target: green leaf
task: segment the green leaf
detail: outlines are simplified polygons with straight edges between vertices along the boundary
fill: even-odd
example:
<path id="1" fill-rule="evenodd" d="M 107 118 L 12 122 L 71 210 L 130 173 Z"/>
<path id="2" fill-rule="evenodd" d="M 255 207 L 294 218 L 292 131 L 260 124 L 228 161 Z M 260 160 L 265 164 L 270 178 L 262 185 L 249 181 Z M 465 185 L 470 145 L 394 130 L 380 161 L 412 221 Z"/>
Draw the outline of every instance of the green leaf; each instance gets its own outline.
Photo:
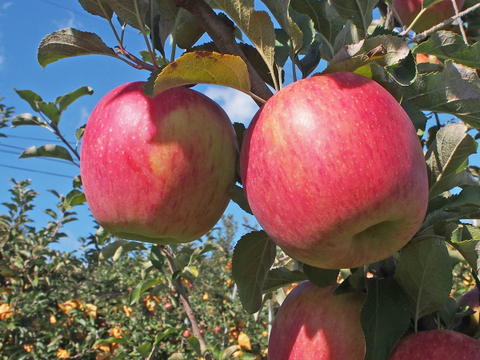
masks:
<path id="1" fill-rule="evenodd" d="M 247 36 L 263 58 L 269 69 L 271 74 L 275 74 L 275 68 L 274 64 L 275 56 L 275 33 L 273 24 L 268 13 L 263 11 L 254 11 L 254 0 L 214 0 L 218 7 L 225 12 Z"/>
<path id="2" fill-rule="evenodd" d="M 323 269 L 315 267 L 305 264 L 303 264 L 303 271 L 309 280 L 316 285 L 322 288 L 333 285 L 337 285 L 337 281 L 339 272 L 339 270 Z"/>
<path id="3" fill-rule="evenodd" d="M 135 288 L 131 290 L 130 297 L 130 305 L 132 305 L 138 302 L 143 293 L 144 293 L 152 287 L 160 283 L 162 283 L 162 279 L 161 278 L 157 278 L 155 279 L 143 280 L 139 282 Z"/>
<path id="4" fill-rule="evenodd" d="M 83 96 L 88 95 L 92 95 L 93 93 L 93 89 L 87 86 L 83 86 L 74 91 L 64 95 L 60 96 L 55 100 L 55 104 L 58 105 L 58 110 L 61 112 L 65 111 L 68 107 L 70 105 L 78 99 Z"/>
<path id="5" fill-rule="evenodd" d="M 449 60 L 445 62 L 445 68 L 442 72 L 423 74 L 419 74 L 415 82 L 410 86 L 400 88 L 403 94 L 404 100 L 410 102 L 423 111 L 432 111 L 454 115 L 458 117 L 462 120 L 477 128 L 480 128 L 480 81 L 472 69 L 452 62 Z"/>
<path id="6" fill-rule="evenodd" d="M 23 114 L 17 115 L 12 118 L 12 126 L 14 127 L 28 125 L 41 126 L 50 130 L 50 128 L 47 122 L 43 120 L 38 116 L 35 116 L 31 114 L 27 113 Z"/>
<path id="7" fill-rule="evenodd" d="M 168 329 L 162 332 L 156 334 L 154 344 L 152 345 L 157 346 L 160 342 L 160 341 L 164 339 L 166 337 L 172 334 L 177 333 L 181 330 L 177 328 L 168 328 Z"/>
<path id="8" fill-rule="evenodd" d="M 89 12 L 90 14 L 99 16 L 106 19 L 111 19 L 113 14 L 113 12 L 111 8 L 105 3 L 105 0 L 79 0 L 79 2 L 85 11 Z"/>
<path id="9" fill-rule="evenodd" d="M 14 89 L 14 90 L 21 98 L 27 102 L 28 102 L 32 109 L 36 112 L 40 112 L 40 108 L 38 104 L 42 102 L 43 102 L 43 100 L 40 95 L 30 90 L 20 90 Z"/>
<path id="10" fill-rule="evenodd" d="M 202 355 L 200 344 L 198 339 L 194 336 L 191 336 L 186 339 L 187 341 L 193 349 L 198 356 L 201 357 Z"/>
<path id="11" fill-rule="evenodd" d="M 478 42 L 470 46 L 466 44 L 461 35 L 448 31 L 438 31 L 430 36 L 427 41 L 423 42 L 413 49 L 414 53 L 417 53 L 437 56 L 440 60 L 453 60 L 454 62 L 478 69 L 480 69 L 480 48 Z"/>
<path id="12" fill-rule="evenodd" d="M 467 132 L 467 127 L 462 124 L 451 124 L 446 126 L 437 132 L 435 140 L 429 148 L 426 154 L 426 161 L 429 169 L 430 199 L 443 192 L 452 189 L 456 184 L 455 182 L 458 175 L 468 164 L 468 157 L 472 154 L 476 152 L 478 144 Z"/>
<path id="13" fill-rule="evenodd" d="M 75 163 L 68 150 L 62 146 L 49 144 L 51 145 L 44 145 L 37 148 L 36 146 L 32 146 L 26 149 L 19 157 L 20 158 L 43 157 L 49 157 L 66 160 Z"/>
<path id="14" fill-rule="evenodd" d="M 155 268 L 161 271 L 163 271 L 163 267 L 165 263 L 165 257 L 162 252 L 161 247 L 158 245 L 153 245 L 151 249 L 149 258 Z"/>
<path id="15" fill-rule="evenodd" d="M 427 315 L 440 309 L 445 303 L 449 297 L 453 280 L 451 262 L 445 242 L 437 237 L 428 238 L 410 243 L 404 248 L 400 255 L 397 268 L 395 274 L 396 281 L 401 285 L 409 300 L 411 309 L 416 323 L 420 317 Z"/>
<path id="16" fill-rule="evenodd" d="M 114 261 L 116 261 L 122 256 L 133 250 L 146 250 L 146 249 L 143 243 L 119 239 L 114 242 L 110 244 L 103 248 L 100 254 L 100 259 L 107 260 L 111 258 Z"/>
<path id="17" fill-rule="evenodd" d="M 384 279 L 367 279 L 367 297 L 362 308 L 361 315 L 361 321 L 366 343 L 366 353 L 365 360 L 388 360 L 392 349 L 396 343 L 402 336 L 409 327 L 411 316 L 408 299 L 402 289 L 393 278 L 388 278 Z"/>
<path id="18" fill-rule="evenodd" d="M 297 271 L 292 271 L 284 267 L 272 269 L 268 272 L 264 282 L 263 291 L 264 294 L 275 291 L 279 288 L 290 285 L 290 284 L 307 280 L 307 278 L 303 272 L 296 270 Z"/>
<path id="19" fill-rule="evenodd" d="M 278 22 L 280 26 L 289 36 L 291 40 L 292 45 L 295 52 L 299 51 L 303 46 L 308 46 L 310 42 L 305 44 L 303 42 L 303 34 L 297 23 L 293 20 L 290 14 L 290 0 L 261 0 L 267 7 Z"/>
<path id="20" fill-rule="evenodd" d="M 333 2 L 313 0 L 291 0 L 291 6 L 296 12 L 308 15 L 313 22 L 319 37 L 321 37 L 326 44 L 332 57 L 333 57 L 333 44 L 335 39 L 343 27 L 342 19 L 333 6 Z"/>
<path id="21" fill-rule="evenodd" d="M 152 345 L 150 342 L 146 342 L 140 345 L 136 348 L 137 350 L 143 358 L 148 358 L 152 349 Z"/>
<path id="22" fill-rule="evenodd" d="M 65 204 L 66 208 L 73 207 L 82 203 L 86 202 L 86 198 L 84 193 L 79 190 L 76 189 L 72 190 L 66 195 L 65 200 Z"/>
<path id="23" fill-rule="evenodd" d="M 263 289 L 266 277 L 274 261 L 276 253 L 276 246 L 264 231 L 254 231 L 243 236 L 235 246 L 232 263 L 232 274 L 238 287 L 238 293 L 244 309 L 249 313 L 256 313 L 261 307 Z"/>
<path id="24" fill-rule="evenodd" d="M 331 73 L 341 71 L 355 71 L 356 69 L 369 63 L 375 61 L 382 66 L 390 66 L 399 64 L 404 59 L 408 57 L 410 50 L 405 41 L 397 36 L 387 35 L 382 35 L 362 40 L 358 43 L 344 46 L 334 57 L 323 73 Z"/>
<path id="25" fill-rule="evenodd" d="M 115 343 L 121 344 L 124 345 L 130 345 L 129 341 L 123 338 L 110 337 L 106 339 L 100 339 L 95 342 L 93 346 L 94 347 L 101 345 L 109 345 Z"/>
<path id="26" fill-rule="evenodd" d="M 203 28 L 191 13 L 184 9 L 180 9 L 172 32 L 172 36 L 175 43 L 179 48 L 184 49 L 190 49 L 201 37 L 205 32 Z"/>
<path id="27" fill-rule="evenodd" d="M 154 80 L 154 95 L 173 87 L 200 83 L 221 85 L 231 87 L 249 94 L 250 90 L 250 82 L 247 67 L 244 61 L 238 56 L 201 51 L 186 53 L 174 62 L 170 63 L 158 74 Z"/>
<path id="28" fill-rule="evenodd" d="M 366 0 L 362 1 L 352 0 L 337 0 L 332 2 L 333 6 L 338 13 L 343 19 L 347 19 L 351 21 L 360 31 L 362 37 L 366 37 L 369 26 L 373 19 L 373 10 L 376 6 L 379 0 Z"/>
<path id="29" fill-rule="evenodd" d="M 480 229 L 474 226 L 470 225 L 466 225 L 460 224 L 453 232 L 450 241 L 456 250 L 460 252 L 463 257 L 475 272 L 478 274 L 480 269 Z"/>
<path id="30" fill-rule="evenodd" d="M 233 185 L 229 190 L 229 195 L 232 201 L 233 201 L 238 205 L 239 205 L 241 209 L 250 214 L 253 215 L 252 211 L 249 205 L 245 195 L 244 189 L 238 186 L 239 185 Z"/>
<path id="31" fill-rule="evenodd" d="M 56 104 L 50 102 L 46 103 L 42 101 L 38 103 L 38 106 L 43 114 L 53 122 L 58 125 L 60 118 L 61 114 L 59 110 L 56 105 Z"/>
<path id="32" fill-rule="evenodd" d="M 425 131 L 426 127 L 427 119 L 426 115 L 421 111 L 414 105 L 409 102 L 405 101 L 404 100 L 401 104 L 402 107 L 409 116 L 412 121 L 419 136 L 422 136 Z"/>
<path id="33" fill-rule="evenodd" d="M 113 50 L 104 43 L 98 35 L 70 28 L 59 30 L 46 36 L 42 39 L 37 52 L 37 60 L 41 66 L 45 68 L 47 65 L 52 63 L 61 59 L 78 56 L 94 54 L 105 55 L 114 57 L 118 57 Z"/>
<path id="34" fill-rule="evenodd" d="M 118 16 L 121 20 L 136 29 L 140 30 L 144 27 L 146 14 L 149 9 L 149 1 L 145 0 L 104 0 L 108 5 Z M 137 13 L 143 23 L 140 24 L 137 18 Z"/>

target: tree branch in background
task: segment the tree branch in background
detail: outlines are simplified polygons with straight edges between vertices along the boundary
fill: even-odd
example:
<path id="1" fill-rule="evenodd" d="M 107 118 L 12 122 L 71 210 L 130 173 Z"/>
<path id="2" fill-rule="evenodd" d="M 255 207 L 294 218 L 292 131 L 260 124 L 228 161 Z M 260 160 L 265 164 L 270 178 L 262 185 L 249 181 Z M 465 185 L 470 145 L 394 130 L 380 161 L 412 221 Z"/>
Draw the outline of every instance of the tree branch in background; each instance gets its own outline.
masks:
<path id="1" fill-rule="evenodd" d="M 180 277 L 175 280 L 175 288 L 180 297 L 183 306 L 186 312 L 187 318 L 189 319 L 194 336 L 198 339 L 202 353 L 203 353 L 207 350 L 207 346 L 200 331 L 195 315 Z M 174 274 L 177 270 L 173 255 L 170 250 L 168 246 L 161 246 L 162 250 L 165 255 L 169 265 L 170 271 Z M 206 353 L 205 358 L 207 360 L 212 360 L 211 355 Z"/>
<path id="2" fill-rule="evenodd" d="M 472 12 L 477 9 L 480 8 L 480 2 L 461 12 L 439 24 L 438 24 L 431 28 L 415 36 L 406 43 L 410 44 L 422 41 L 435 32 L 441 29 L 445 26 L 452 23 L 453 22 L 457 19 L 468 14 L 468 13 Z M 401 33 L 402 36 L 406 35 L 405 33 Z"/>
<path id="3" fill-rule="evenodd" d="M 233 27 L 229 27 L 224 21 L 220 19 L 208 4 L 203 0 L 175 0 L 176 5 L 183 8 L 191 13 L 212 39 L 221 53 L 223 53 L 240 56 L 246 64 L 249 72 L 251 85 L 251 92 L 263 99 L 268 100 L 273 94 L 247 59 L 245 55 L 236 41 L 233 32 Z M 262 104 L 254 99 L 259 106 Z"/>

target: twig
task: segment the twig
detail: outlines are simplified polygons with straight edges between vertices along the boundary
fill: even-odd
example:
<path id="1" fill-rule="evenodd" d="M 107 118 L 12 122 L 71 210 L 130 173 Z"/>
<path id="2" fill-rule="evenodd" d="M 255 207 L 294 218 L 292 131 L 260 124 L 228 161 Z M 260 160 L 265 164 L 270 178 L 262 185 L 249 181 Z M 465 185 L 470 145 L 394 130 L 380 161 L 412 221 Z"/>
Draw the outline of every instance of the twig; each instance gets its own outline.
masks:
<path id="1" fill-rule="evenodd" d="M 239 56 L 243 59 L 247 66 L 250 78 L 251 86 L 251 92 L 263 99 L 268 100 L 273 94 L 248 60 L 235 39 L 233 31 L 233 27 L 229 27 L 224 21 L 220 19 L 208 4 L 203 0 L 175 0 L 176 5 L 183 8 L 191 13 L 211 38 L 221 53 L 231 54 Z"/>
<path id="2" fill-rule="evenodd" d="M 199 328 L 194 312 L 188 298 L 188 296 L 179 276 L 175 281 L 175 288 L 180 297 L 187 316 L 190 322 L 191 326 L 194 336 L 198 339 L 202 353 L 203 353 L 208 349 Z M 174 258 L 168 246 L 162 245 L 161 248 L 167 259 L 169 265 L 170 271 L 174 274 L 177 270 Z M 212 360 L 212 356 L 208 353 L 204 355 L 206 360 Z"/>
<path id="3" fill-rule="evenodd" d="M 468 45 L 468 41 L 462 21 L 458 21 L 459 28 L 463 38 L 466 45 Z M 451 0 L 456 16 L 459 12 L 459 10 L 457 5 L 456 0 Z"/>
<path id="4" fill-rule="evenodd" d="M 141 60 L 120 46 L 115 46 L 115 51 L 117 54 L 125 56 L 128 60 L 132 61 L 135 64 L 131 64 L 134 68 L 142 70 L 142 69 L 147 70 L 151 72 L 155 71 L 155 67 Z"/>
<path id="5" fill-rule="evenodd" d="M 435 32 L 447 25 L 450 24 L 457 19 L 468 14 L 468 13 L 472 12 L 477 9 L 480 8 L 480 3 L 478 3 L 457 14 L 441 23 L 436 25 L 429 29 L 413 37 L 411 40 L 407 41 L 408 44 L 414 43 L 422 41 Z M 401 34 L 402 36 L 407 35 L 405 34 L 407 33 L 403 32 Z"/>

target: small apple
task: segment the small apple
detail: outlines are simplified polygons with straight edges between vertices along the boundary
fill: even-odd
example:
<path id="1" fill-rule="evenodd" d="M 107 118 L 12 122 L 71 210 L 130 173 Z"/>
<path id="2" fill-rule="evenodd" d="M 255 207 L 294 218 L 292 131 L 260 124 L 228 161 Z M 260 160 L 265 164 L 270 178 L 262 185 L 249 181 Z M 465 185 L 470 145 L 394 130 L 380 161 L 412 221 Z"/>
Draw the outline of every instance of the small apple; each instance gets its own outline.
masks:
<path id="1" fill-rule="evenodd" d="M 95 219 L 106 229 L 120 238 L 140 240 L 160 244 L 168 244 L 194 241 L 202 236 L 215 225 L 223 213 L 229 201 L 228 191 L 234 183 L 237 152 L 236 134 L 226 113 L 212 100 L 196 91 L 182 87 L 169 89 L 152 98 L 143 94 L 144 82 L 134 82 L 117 87 L 105 96 L 94 109 L 86 126 L 81 151 L 81 174 L 86 198 Z"/>
<path id="2" fill-rule="evenodd" d="M 450 330 L 429 330 L 408 335 L 400 340 L 396 345 L 391 354 L 389 360 L 410 360 L 414 359 L 437 360 L 469 360 L 480 359 L 480 344 L 478 340 L 458 332 Z"/>
<path id="3" fill-rule="evenodd" d="M 354 268 L 387 258 L 403 247 L 416 233 L 423 222 L 428 202 L 428 176 L 423 151 L 411 119 L 390 93 L 374 81 L 354 73 L 341 72 L 332 74 L 316 76 L 298 81 L 286 87 L 269 99 L 257 113 L 245 134 L 240 157 L 240 166 L 242 181 L 249 204 L 257 220 L 269 236 L 291 257 L 310 265 L 328 269 Z"/>
<path id="4" fill-rule="evenodd" d="M 364 360 L 366 348 L 365 341 L 360 321 L 360 313 L 365 297 L 363 293 L 357 292 L 334 296 L 335 286 L 321 288 L 306 280 L 298 285 L 286 298 L 275 317 L 270 336 L 268 350 L 268 357 L 275 360 Z"/>
<path id="5" fill-rule="evenodd" d="M 416 32 L 422 32 L 434 26 L 455 15 L 455 11 L 451 0 L 443 0 L 430 6 L 411 28 Z M 404 26 L 409 26 L 423 8 L 423 0 L 393 0 L 393 6 Z M 463 7 L 465 0 L 456 0 L 457 7 L 460 12 Z"/>
<path id="6" fill-rule="evenodd" d="M 189 338 L 191 335 L 191 331 L 189 329 L 185 329 L 187 330 L 184 330 L 183 335 L 185 338 Z"/>
<path id="7" fill-rule="evenodd" d="M 464 333 L 470 336 L 474 336 L 479 329 L 479 301 L 480 297 L 479 290 L 476 286 L 462 295 L 457 302 L 457 306 L 464 308 L 468 306 L 468 308 L 476 312 L 467 317 L 462 318 L 462 326 L 466 327 Z"/>
<path id="8" fill-rule="evenodd" d="M 221 329 L 221 327 L 217 325 L 217 326 L 214 327 L 214 333 L 216 334 L 220 333 Z"/>

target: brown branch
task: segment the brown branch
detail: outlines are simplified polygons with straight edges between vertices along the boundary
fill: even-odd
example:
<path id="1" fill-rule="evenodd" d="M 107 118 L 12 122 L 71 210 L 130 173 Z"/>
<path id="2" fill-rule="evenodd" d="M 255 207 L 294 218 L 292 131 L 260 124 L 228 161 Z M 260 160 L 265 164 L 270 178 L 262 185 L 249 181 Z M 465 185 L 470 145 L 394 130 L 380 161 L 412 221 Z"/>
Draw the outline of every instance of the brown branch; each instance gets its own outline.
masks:
<path id="1" fill-rule="evenodd" d="M 417 35 L 407 42 L 409 44 L 417 42 L 422 41 L 428 37 L 430 35 L 455 21 L 456 19 L 460 18 L 477 9 L 480 8 L 480 3 L 478 3 L 474 5 L 459 13 L 448 19 Z M 406 35 L 405 33 L 401 33 L 400 35 Z"/>
<path id="2" fill-rule="evenodd" d="M 245 55 L 236 41 L 233 31 L 233 27 L 229 27 L 224 21 L 220 19 L 208 4 L 203 0 L 175 0 L 176 5 L 190 12 L 201 25 L 214 42 L 218 49 L 221 53 L 235 55 L 239 56 L 243 59 L 247 66 L 250 78 L 251 88 L 251 92 L 263 99 L 268 100 L 273 94 L 247 59 Z M 260 106 L 258 101 L 254 99 Z"/>
<path id="3" fill-rule="evenodd" d="M 183 306 L 185 310 L 191 326 L 194 336 L 198 339 L 202 353 L 203 353 L 208 349 L 199 328 L 194 312 L 190 303 L 185 289 L 179 276 L 175 281 L 175 288 L 180 297 Z M 163 245 L 161 247 L 167 259 L 169 265 L 170 271 L 174 274 L 177 270 L 174 258 L 168 246 Z M 206 360 L 212 360 L 212 356 L 208 353 L 204 355 Z"/>

